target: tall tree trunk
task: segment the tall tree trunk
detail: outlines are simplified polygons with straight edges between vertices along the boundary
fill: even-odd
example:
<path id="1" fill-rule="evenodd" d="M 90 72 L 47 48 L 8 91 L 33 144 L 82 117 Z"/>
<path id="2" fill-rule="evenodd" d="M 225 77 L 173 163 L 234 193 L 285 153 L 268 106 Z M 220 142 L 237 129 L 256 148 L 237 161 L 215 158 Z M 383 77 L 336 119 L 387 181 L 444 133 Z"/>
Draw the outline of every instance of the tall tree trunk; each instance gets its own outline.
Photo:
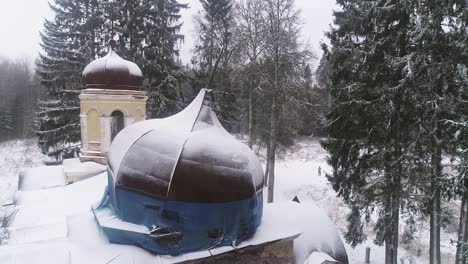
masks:
<path id="1" fill-rule="evenodd" d="M 249 82 L 249 103 L 248 101 L 249 107 L 249 117 L 248 132 L 249 138 L 248 142 L 249 148 L 251 148 L 252 150 L 254 140 L 253 121 L 253 107 L 254 109 L 253 102 L 253 82 L 252 77 Z"/>
<path id="2" fill-rule="evenodd" d="M 279 65 L 280 61 L 279 50 L 280 49 L 276 48 L 275 53 L 275 60 L 274 65 L 275 69 L 274 76 L 274 84 L 272 96 L 271 112 L 270 125 L 270 141 L 269 143 L 270 147 L 269 164 L 268 162 L 269 167 L 268 169 L 269 173 L 268 192 L 268 203 L 273 203 L 274 199 L 274 192 L 275 170 L 276 144 L 276 126 L 277 112 L 276 107 L 277 101 L 276 103 L 277 98 L 276 97 L 279 90 Z"/>
<path id="3" fill-rule="evenodd" d="M 398 256 L 399 236 L 399 232 L 400 200 L 400 191 L 401 185 L 400 187 L 401 176 L 397 174 L 395 181 L 395 186 L 394 190 L 392 194 L 393 195 L 392 200 L 392 243 L 391 247 L 392 253 L 392 262 L 389 264 L 398 264 Z"/>
<path id="4" fill-rule="evenodd" d="M 385 242 L 385 264 L 393 264 L 393 255 L 394 257 L 393 250 L 393 246 L 389 238 L 388 242 Z"/>
<path id="5" fill-rule="evenodd" d="M 467 260 L 466 256 L 464 255 L 467 253 L 468 249 L 466 243 L 468 243 L 468 191 L 465 191 L 462 197 L 462 201 L 461 208 L 458 233 L 458 242 L 457 247 L 455 264 L 465 264 Z"/>
<path id="6" fill-rule="evenodd" d="M 394 129 L 391 130 L 390 138 L 393 139 L 388 143 L 393 145 L 394 152 L 392 153 L 391 158 L 387 162 L 387 169 L 388 173 L 387 178 L 390 182 L 388 182 L 389 191 L 388 194 L 388 212 L 389 216 L 386 223 L 388 229 L 385 233 L 386 238 L 385 245 L 386 243 L 385 262 L 387 264 L 398 264 L 399 231 L 400 210 L 401 198 L 401 183 L 403 171 L 402 156 L 401 129 L 401 118 L 400 113 L 401 109 L 400 105 L 401 97 L 398 90 L 394 97 L 395 106 L 395 110 L 392 116 L 392 122 Z M 396 167 L 389 165 L 393 163 L 396 161 Z"/>
<path id="7" fill-rule="evenodd" d="M 393 190 L 387 194 L 388 196 L 386 199 L 386 206 L 385 206 L 387 214 L 385 221 L 385 226 L 386 226 L 384 231 L 385 235 L 385 264 L 397 264 L 398 235 L 399 215 L 399 210 L 394 209 L 399 207 L 395 199 L 395 195 L 393 194 L 396 190 L 392 189 L 396 186 L 390 188 Z M 391 177 L 390 181 L 394 182 L 394 177 Z"/>
<path id="8" fill-rule="evenodd" d="M 270 139 L 268 139 L 267 150 L 267 157 L 265 173 L 264 180 L 264 186 L 268 186 L 269 174 L 269 170 L 270 154 L 270 143 L 269 145 Z"/>
<path id="9" fill-rule="evenodd" d="M 432 156 L 432 168 L 431 191 L 432 195 L 430 213 L 430 264 L 441 264 L 440 245 L 440 235 L 441 229 L 440 225 L 441 219 L 441 192 L 438 183 L 442 173 L 441 160 L 442 160 L 441 153 L 441 144 L 439 141 L 439 137 L 435 139 L 434 148 L 434 152 Z"/>
<path id="10" fill-rule="evenodd" d="M 390 210 L 387 225 L 389 229 L 386 234 L 387 238 L 385 244 L 386 245 L 385 252 L 385 264 L 398 264 L 399 231 L 400 210 L 401 190 L 401 163 L 398 172 L 392 178 L 392 191 L 389 198 L 390 202 Z"/>
<path id="11" fill-rule="evenodd" d="M 268 187 L 268 203 L 273 203 L 274 199 L 274 191 L 275 171 L 275 167 L 276 145 L 276 118 L 277 120 L 276 100 L 275 96 L 273 96 L 272 101 L 271 112 L 270 135 L 270 143 L 269 141 L 270 148 L 270 152 L 268 166 L 269 175 L 268 180 L 269 178 Z"/>

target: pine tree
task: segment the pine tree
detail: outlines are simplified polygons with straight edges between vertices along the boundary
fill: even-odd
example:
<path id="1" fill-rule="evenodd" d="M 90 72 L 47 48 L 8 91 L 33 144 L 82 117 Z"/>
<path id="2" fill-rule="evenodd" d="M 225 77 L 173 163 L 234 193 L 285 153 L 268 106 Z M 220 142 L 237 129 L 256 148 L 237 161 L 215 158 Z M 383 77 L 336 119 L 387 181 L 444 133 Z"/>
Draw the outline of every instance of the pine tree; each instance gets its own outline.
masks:
<path id="1" fill-rule="evenodd" d="M 78 154 L 80 138 L 80 123 L 79 119 L 80 109 L 78 96 L 81 88 L 81 78 L 84 67 L 95 58 L 99 51 L 100 36 L 98 34 L 102 24 L 101 11 L 97 0 L 56 0 L 54 4 L 49 4 L 55 15 L 53 19 L 45 21 L 43 31 L 41 35 L 43 52 L 39 56 L 39 60 L 36 65 L 36 72 L 48 94 L 49 100 L 40 104 L 40 110 L 36 115 L 38 126 L 39 143 L 43 152 L 60 160 L 66 157 L 74 156 Z"/>
<path id="2" fill-rule="evenodd" d="M 408 176 L 422 174 L 421 168 L 415 166 L 416 162 L 413 155 L 420 143 L 414 135 L 418 130 L 414 107 L 411 74 L 408 70 L 411 43 L 409 34 L 414 28 L 412 19 L 413 1 L 398 1 L 394 0 L 374 1 L 343 0 L 337 2 L 343 9 L 334 13 L 335 25 L 329 33 L 331 49 L 325 51 L 330 64 L 331 98 L 331 112 L 328 117 L 329 127 L 329 141 L 323 145 L 331 154 L 329 162 L 335 172 L 328 177 L 333 187 L 351 208 L 351 212 L 348 217 L 348 229 L 345 235 L 346 240 L 355 246 L 365 240 L 364 226 L 369 222 L 371 214 L 377 214 L 378 218 L 375 228 L 376 233 L 375 242 L 380 245 L 385 244 L 386 252 L 385 264 L 397 264 L 400 211 L 403 207 L 403 197 L 412 197 L 404 193 L 412 190 L 409 185 L 402 188 L 403 182 L 410 185 L 412 180 Z"/>

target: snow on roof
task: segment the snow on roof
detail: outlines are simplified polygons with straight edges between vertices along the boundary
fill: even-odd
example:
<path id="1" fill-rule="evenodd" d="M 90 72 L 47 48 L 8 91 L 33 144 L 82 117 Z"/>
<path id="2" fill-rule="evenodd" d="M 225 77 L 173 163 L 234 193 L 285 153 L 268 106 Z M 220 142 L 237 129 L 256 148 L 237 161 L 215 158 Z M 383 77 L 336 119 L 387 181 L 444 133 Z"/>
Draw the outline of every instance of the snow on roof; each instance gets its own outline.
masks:
<path id="1" fill-rule="evenodd" d="M 346 253 L 336 230 L 322 210 L 309 204 L 301 204 L 290 202 L 265 205 L 263 221 L 252 238 L 234 247 L 225 247 L 177 256 L 157 256 L 135 246 L 118 245 L 109 243 L 106 237 L 99 228 L 90 209 L 93 204 L 98 201 L 106 185 L 106 173 L 101 175 L 68 186 L 36 191 L 21 191 L 16 194 L 16 214 L 8 229 L 10 236 L 6 246 L 0 246 L 0 263 L 9 264 L 49 263 L 56 264 L 75 262 L 84 263 L 106 263 L 114 258 L 117 263 L 174 263 L 182 261 L 207 257 L 250 246 L 283 239 L 296 239 L 294 243 L 294 250 L 296 263 L 322 263 L 314 261 L 328 255 L 335 257 Z M 324 251 L 327 255 L 313 253 Z"/>
<path id="2" fill-rule="evenodd" d="M 83 71 L 83 81 L 85 88 L 100 88 L 115 89 L 132 90 L 136 89 L 142 85 L 143 77 L 141 69 L 134 63 L 123 59 L 114 51 L 110 50 L 106 56 L 95 60 L 88 64 Z"/>
<path id="3" fill-rule="evenodd" d="M 189 121 L 197 119 L 196 118 L 199 112 L 194 109 L 200 109 L 203 102 L 204 94 L 200 93 L 192 102 L 192 103 L 176 115 L 162 119 L 154 119 L 136 123 L 122 130 L 113 141 L 119 143 L 111 144 L 109 152 L 113 154 L 109 156 L 109 163 L 115 164 L 115 168 L 120 168 L 122 162 L 129 149 L 130 149 L 134 142 L 150 131 L 157 127 L 177 126 L 179 128 L 173 131 L 183 133 L 182 138 L 186 134 L 188 134 L 192 125 Z M 113 172 L 117 174 L 118 170 Z M 179 135 L 174 135 L 175 137 Z"/>
<path id="4" fill-rule="evenodd" d="M 80 181 L 99 174 L 106 171 L 107 167 L 104 165 L 89 161 L 87 162 L 81 162 L 79 158 L 75 158 L 73 159 L 65 159 L 63 162 L 63 173 L 65 178 L 70 182 Z"/>
<path id="5" fill-rule="evenodd" d="M 101 58 L 95 60 L 86 66 L 83 72 L 83 76 L 87 75 L 96 71 L 111 69 L 118 68 L 125 66 L 127 67 L 130 75 L 140 77 L 143 75 L 141 69 L 133 62 L 122 59 L 115 51 L 111 50 L 107 55 Z"/>
<path id="6" fill-rule="evenodd" d="M 44 166 L 25 169 L 21 171 L 19 177 L 18 188 L 21 190 L 46 189 L 54 187 L 66 185 L 65 177 L 63 177 L 63 166 L 59 165 L 60 166 Z"/>
<path id="7" fill-rule="evenodd" d="M 310 264 L 323 263 L 327 261 L 329 261 L 326 263 L 338 263 L 338 262 L 325 253 L 316 251 L 311 254 L 304 263 L 305 264 Z"/>
<path id="8" fill-rule="evenodd" d="M 113 263 L 177 263 L 183 261 L 202 258 L 245 247 L 262 244 L 266 242 L 296 238 L 300 233 L 299 229 L 284 220 L 285 212 L 277 209 L 275 204 L 266 206 L 264 213 L 264 219 L 256 234 L 250 239 L 240 244 L 236 247 L 228 247 L 176 256 L 158 256 L 135 246 L 111 244 L 98 226 L 90 209 L 93 205 L 99 201 L 106 186 L 107 173 L 103 174 L 69 185 L 45 190 L 23 191 L 18 191 L 15 196 L 15 213 L 8 227 L 10 238 L 5 245 L 0 247 L 0 263 L 4 264 L 39 263 L 63 264 L 76 263 L 107 263 L 113 259 Z"/>

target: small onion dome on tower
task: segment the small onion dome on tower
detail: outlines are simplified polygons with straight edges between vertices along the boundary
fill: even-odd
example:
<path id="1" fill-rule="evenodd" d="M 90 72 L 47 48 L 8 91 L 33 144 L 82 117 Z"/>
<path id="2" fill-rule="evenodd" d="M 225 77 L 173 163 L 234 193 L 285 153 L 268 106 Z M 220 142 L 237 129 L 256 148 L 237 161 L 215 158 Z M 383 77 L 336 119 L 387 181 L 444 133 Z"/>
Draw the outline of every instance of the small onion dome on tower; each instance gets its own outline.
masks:
<path id="1" fill-rule="evenodd" d="M 111 146 L 108 156 L 108 168 L 109 180 L 107 193 L 100 206 L 94 211 L 99 224 L 108 236 L 111 242 L 137 245 L 160 254 L 178 254 L 221 246 L 234 245 L 252 236 L 260 224 L 263 208 L 263 170 L 260 162 L 252 150 L 229 134 L 221 125 L 211 106 L 211 92 L 203 89 L 197 97 L 185 110 L 174 116 L 163 119 L 143 121 L 130 126 L 117 135 Z M 144 231 L 129 231 L 130 227 L 118 228 L 106 222 L 106 218 L 145 227 Z M 122 227 L 122 223 L 115 226 Z"/>
<path id="2" fill-rule="evenodd" d="M 141 69 L 134 63 L 123 59 L 111 48 L 107 55 L 93 61 L 86 66 L 83 72 L 83 83 L 84 89 L 90 88 L 122 90 L 137 90 L 142 86 L 143 80 L 143 75 Z"/>

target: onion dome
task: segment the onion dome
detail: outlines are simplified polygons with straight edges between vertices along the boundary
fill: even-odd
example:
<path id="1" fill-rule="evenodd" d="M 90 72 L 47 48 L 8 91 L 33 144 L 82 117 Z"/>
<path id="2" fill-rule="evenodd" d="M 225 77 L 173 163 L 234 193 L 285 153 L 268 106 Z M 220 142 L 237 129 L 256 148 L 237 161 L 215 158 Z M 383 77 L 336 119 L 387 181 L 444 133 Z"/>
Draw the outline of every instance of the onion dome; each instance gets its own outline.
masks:
<path id="1" fill-rule="evenodd" d="M 182 112 L 175 116 L 161 120 L 151 120 L 142 122 L 121 132 L 112 143 L 109 154 L 109 165 L 115 177 L 115 184 L 132 190 L 163 199 L 192 202 L 227 202 L 240 200 L 255 196 L 256 192 L 263 187 L 263 172 L 261 164 L 253 152 L 244 144 L 234 138 L 222 127 L 210 106 L 211 102 L 207 91 L 203 90 L 191 105 Z"/>
<path id="2" fill-rule="evenodd" d="M 135 244 L 159 254 L 178 254 L 221 246 L 234 245 L 250 237 L 260 224 L 263 210 L 263 197 L 262 193 L 264 176 L 261 163 L 251 149 L 230 135 L 221 125 L 215 113 L 211 108 L 212 94 L 204 88 L 191 104 L 184 110 L 178 114 L 169 118 L 144 121 L 131 125 L 120 132 L 113 141 L 108 154 L 108 193 L 101 204 L 95 212 L 99 226 L 103 227 L 111 242 L 123 244 Z M 125 229 L 106 225 L 102 218 L 111 219 L 146 227 L 148 232 L 135 231 L 135 236 L 127 234 L 129 227 Z M 105 217 L 100 216 L 103 210 L 110 210 Z"/>
<path id="3" fill-rule="evenodd" d="M 85 68 L 82 75 L 83 77 L 83 85 L 85 89 L 90 88 L 122 90 L 136 90 L 143 85 L 143 75 L 141 69 L 134 63 L 123 59 L 114 51 L 110 49 L 109 53 L 103 57 L 95 60 L 88 64 Z"/>

